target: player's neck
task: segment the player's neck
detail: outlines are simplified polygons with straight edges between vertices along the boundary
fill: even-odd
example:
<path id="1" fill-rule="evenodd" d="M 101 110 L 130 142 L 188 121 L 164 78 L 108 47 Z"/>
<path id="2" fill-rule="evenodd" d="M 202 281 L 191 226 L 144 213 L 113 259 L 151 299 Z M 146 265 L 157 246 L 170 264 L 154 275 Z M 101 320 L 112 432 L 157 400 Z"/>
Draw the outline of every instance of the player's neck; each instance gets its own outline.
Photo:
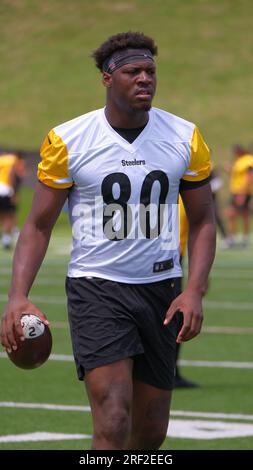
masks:
<path id="1" fill-rule="evenodd" d="M 129 112 L 120 110 L 107 104 L 105 110 L 105 115 L 107 120 L 112 127 L 123 128 L 127 129 L 143 127 L 146 125 L 149 119 L 149 115 L 148 111 L 140 110 L 142 111 L 136 111 Z"/>

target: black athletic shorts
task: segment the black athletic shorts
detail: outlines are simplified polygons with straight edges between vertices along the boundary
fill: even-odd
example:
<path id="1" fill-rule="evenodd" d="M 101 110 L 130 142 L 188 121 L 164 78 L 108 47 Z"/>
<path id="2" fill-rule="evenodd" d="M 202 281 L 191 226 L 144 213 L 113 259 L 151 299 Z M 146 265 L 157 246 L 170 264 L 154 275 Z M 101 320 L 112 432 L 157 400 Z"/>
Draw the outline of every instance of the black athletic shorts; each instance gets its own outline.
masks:
<path id="1" fill-rule="evenodd" d="M 133 376 L 137 379 L 158 388 L 169 390 L 173 388 L 176 354 L 176 338 L 182 323 L 182 314 L 178 312 L 167 327 L 163 325 L 165 314 L 171 302 L 180 292 L 180 278 L 145 284 L 127 284 L 99 278 L 66 278 L 66 289 L 68 300 L 68 309 L 73 351 L 77 369 L 78 379 L 83 380 L 86 370 L 109 364 L 127 358 L 132 358 L 134 362 L 133 369 Z"/>
<path id="2" fill-rule="evenodd" d="M 236 194 L 232 194 L 230 200 L 230 204 L 235 208 L 238 210 L 242 210 L 249 209 L 250 204 L 252 196 L 249 194 L 247 194 L 244 203 L 242 205 L 238 205 L 236 199 L 238 195 Z"/>
<path id="3" fill-rule="evenodd" d="M 3 212 L 10 212 L 15 211 L 16 207 L 13 203 L 10 197 L 6 196 L 0 196 L 0 211 Z"/>

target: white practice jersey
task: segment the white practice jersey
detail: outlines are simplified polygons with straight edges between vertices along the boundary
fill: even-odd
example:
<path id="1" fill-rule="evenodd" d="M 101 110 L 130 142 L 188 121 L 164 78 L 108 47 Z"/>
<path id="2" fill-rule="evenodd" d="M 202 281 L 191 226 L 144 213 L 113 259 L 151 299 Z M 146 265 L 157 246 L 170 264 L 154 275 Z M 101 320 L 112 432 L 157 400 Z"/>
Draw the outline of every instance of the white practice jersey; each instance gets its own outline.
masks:
<path id="1" fill-rule="evenodd" d="M 131 145 L 111 127 L 106 118 L 104 109 L 93 111 L 56 127 L 49 132 L 41 147 L 42 160 L 38 169 L 38 177 L 41 182 L 53 188 L 69 188 L 69 214 L 73 237 L 73 245 L 68 270 L 68 277 L 92 276 L 128 283 L 148 283 L 182 275 L 179 259 L 178 214 L 178 200 L 179 184 L 186 189 L 205 184 L 210 172 L 210 157 L 208 148 L 195 125 L 169 113 L 153 107 L 149 113 L 149 122 Z"/>

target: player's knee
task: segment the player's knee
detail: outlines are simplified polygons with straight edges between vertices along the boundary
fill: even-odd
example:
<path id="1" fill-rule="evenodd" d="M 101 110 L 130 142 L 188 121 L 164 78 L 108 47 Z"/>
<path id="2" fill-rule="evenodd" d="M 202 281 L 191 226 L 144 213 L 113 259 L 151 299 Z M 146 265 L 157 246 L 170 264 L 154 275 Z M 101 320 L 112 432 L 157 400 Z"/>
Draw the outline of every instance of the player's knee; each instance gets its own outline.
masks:
<path id="1" fill-rule="evenodd" d="M 141 450 L 142 449 L 159 449 L 164 441 L 166 437 L 167 433 L 167 425 L 165 428 L 162 423 L 158 423 L 151 426 L 143 427 L 138 430 L 133 431 L 132 436 L 132 444 L 133 448 Z"/>
<path id="2" fill-rule="evenodd" d="M 114 408 L 116 409 L 110 411 L 99 430 L 98 429 L 96 433 L 98 438 L 104 441 L 109 442 L 115 446 L 119 448 L 124 449 L 124 447 L 129 438 L 131 426 L 131 422 L 129 414 L 126 410 L 122 409 L 118 409 Z"/>
<path id="3" fill-rule="evenodd" d="M 154 449 L 159 449 L 163 443 L 166 437 L 166 432 L 161 429 L 157 430 L 154 430 L 153 434 L 150 435 L 149 442 L 149 447 L 147 448 Z"/>

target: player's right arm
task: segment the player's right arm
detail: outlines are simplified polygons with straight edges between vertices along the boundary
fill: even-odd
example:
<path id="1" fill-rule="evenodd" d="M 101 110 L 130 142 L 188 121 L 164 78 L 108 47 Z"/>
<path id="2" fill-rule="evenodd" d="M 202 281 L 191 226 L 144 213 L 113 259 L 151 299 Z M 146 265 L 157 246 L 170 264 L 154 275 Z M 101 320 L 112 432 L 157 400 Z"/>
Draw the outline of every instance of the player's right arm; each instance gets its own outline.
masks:
<path id="1" fill-rule="evenodd" d="M 29 292 L 38 271 L 44 258 L 50 239 L 52 229 L 57 219 L 67 197 L 69 188 L 74 184 L 69 174 L 69 159 L 67 147 L 61 137 L 52 129 L 44 140 L 41 149 L 41 160 L 38 170 L 38 182 L 35 190 L 32 207 L 21 233 L 17 244 L 14 256 L 12 281 L 9 296 L 9 300 L 2 319 L 0 332 L 1 342 L 8 352 L 17 348 L 16 338 L 24 339 L 20 321 L 21 316 L 25 312 L 37 315 L 43 322 L 47 323 L 46 317 L 28 298 Z"/>
<path id="2" fill-rule="evenodd" d="M 13 263 L 13 270 L 11 286 L 9 293 L 9 300 L 6 306 L 2 320 L 1 327 L 1 344 L 10 352 L 17 347 L 16 337 L 22 338 L 23 335 L 20 320 L 22 313 L 27 312 L 35 314 L 45 323 L 47 323 L 46 317 L 28 298 L 29 291 L 45 256 L 53 227 L 60 213 L 68 194 L 68 189 L 55 189 L 38 182 L 35 191 L 31 210 L 21 232 L 16 246 Z"/>

